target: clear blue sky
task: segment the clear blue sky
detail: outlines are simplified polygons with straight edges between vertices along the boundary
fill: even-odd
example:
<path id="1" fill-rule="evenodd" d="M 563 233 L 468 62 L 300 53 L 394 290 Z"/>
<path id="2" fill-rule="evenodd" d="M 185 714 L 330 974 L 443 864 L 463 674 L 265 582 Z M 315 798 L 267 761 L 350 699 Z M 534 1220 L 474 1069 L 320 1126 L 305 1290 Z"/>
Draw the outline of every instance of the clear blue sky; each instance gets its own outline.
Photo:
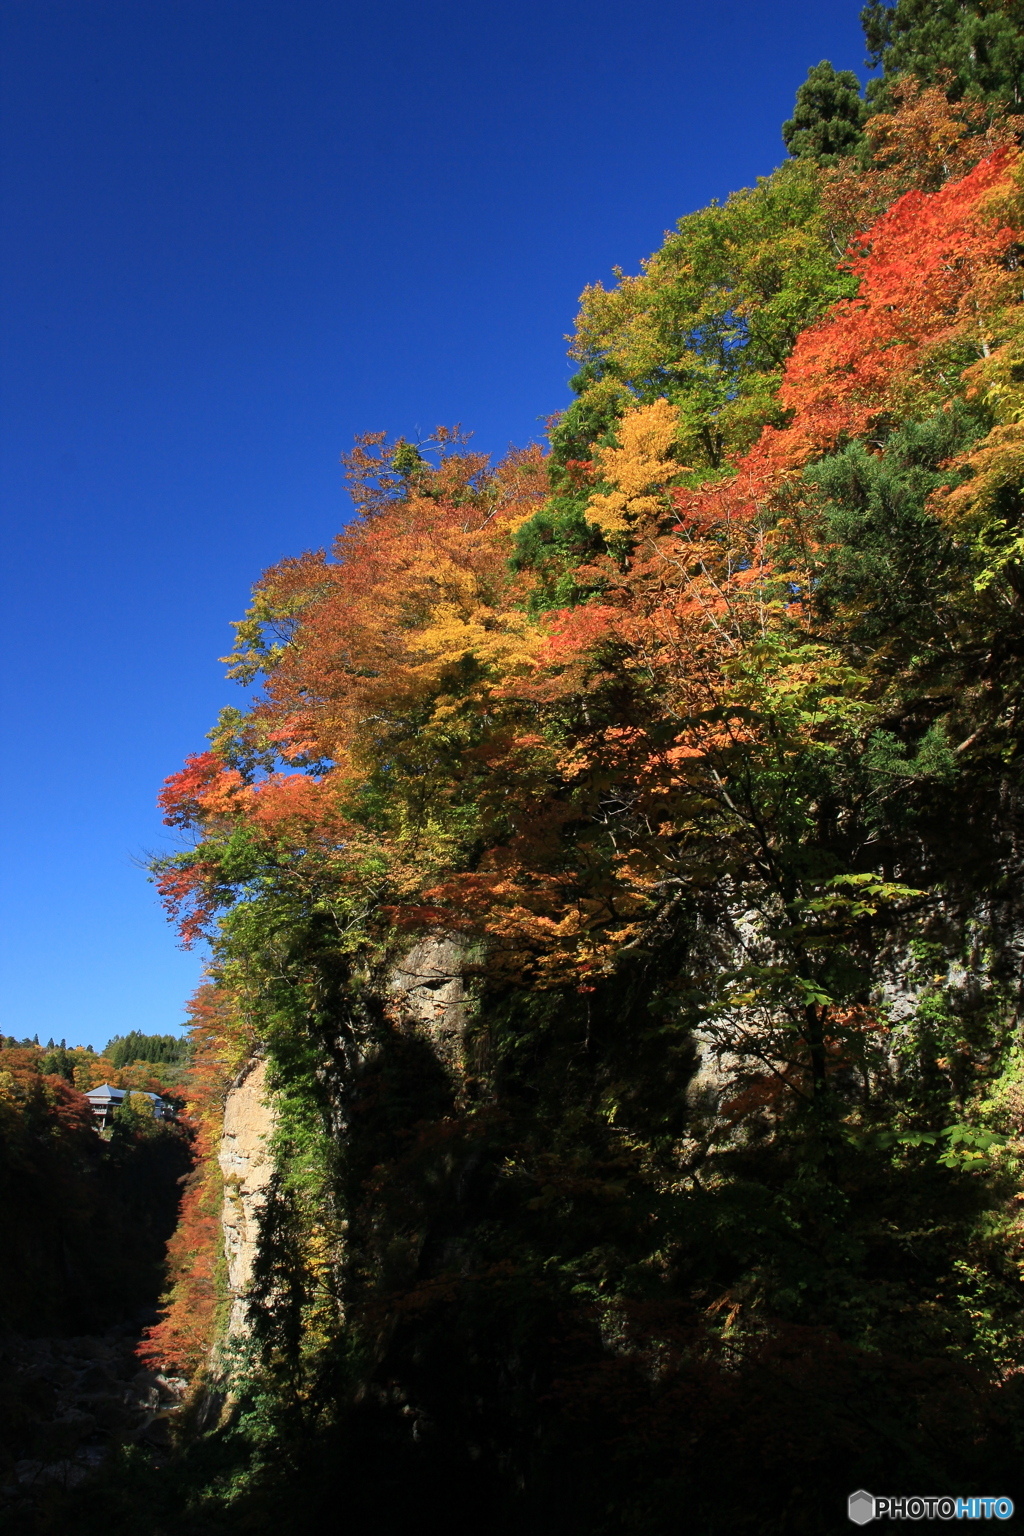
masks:
<path id="1" fill-rule="evenodd" d="M 168 844 L 154 794 L 237 694 L 218 663 L 259 571 L 282 556 L 327 543 L 349 513 L 337 459 L 357 431 L 384 428 L 407 435 L 459 419 L 489 451 L 540 435 L 542 418 L 569 402 L 564 341 L 583 285 L 637 265 L 679 216 L 770 171 L 785 154 L 778 132 L 808 67 L 824 57 L 864 74 L 858 0 L 650 0 L 643 5 L 574 0 L 413 4 L 405 0 L 6 0 L 2 8 L 2 519 L 7 650 L 2 670 L 2 1032 L 101 1045 L 114 1033 L 176 1029 L 202 960 L 178 950 L 138 860 Z"/>

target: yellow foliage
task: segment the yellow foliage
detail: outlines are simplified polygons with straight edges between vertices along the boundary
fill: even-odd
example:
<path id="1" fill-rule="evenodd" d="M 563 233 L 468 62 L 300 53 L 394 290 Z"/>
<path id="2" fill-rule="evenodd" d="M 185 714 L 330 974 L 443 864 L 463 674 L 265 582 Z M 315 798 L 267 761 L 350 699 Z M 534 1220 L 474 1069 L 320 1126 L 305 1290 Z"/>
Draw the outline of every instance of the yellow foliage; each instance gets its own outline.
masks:
<path id="1" fill-rule="evenodd" d="M 668 400 L 662 398 L 625 414 L 617 428 L 620 446 L 602 448 L 597 455 L 600 474 L 614 487 L 610 492 L 593 495 L 588 506 L 588 517 L 606 533 L 616 533 L 652 522 L 663 508 L 662 493 L 669 481 L 688 469 L 671 459 L 671 451 L 679 436 L 678 414 Z"/>
<path id="2" fill-rule="evenodd" d="M 957 539 L 971 547 L 982 566 L 975 578 L 975 587 L 980 590 L 991 586 L 1012 566 L 1018 566 L 1024 557 L 1024 537 L 1001 504 L 1009 493 L 1011 507 L 1019 486 L 1024 482 L 1024 422 L 1012 420 L 997 425 L 975 449 L 954 461 L 954 466 L 968 470 L 970 478 L 952 489 L 943 488 L 932 496 L 932 508 L 943 520 Z"/>

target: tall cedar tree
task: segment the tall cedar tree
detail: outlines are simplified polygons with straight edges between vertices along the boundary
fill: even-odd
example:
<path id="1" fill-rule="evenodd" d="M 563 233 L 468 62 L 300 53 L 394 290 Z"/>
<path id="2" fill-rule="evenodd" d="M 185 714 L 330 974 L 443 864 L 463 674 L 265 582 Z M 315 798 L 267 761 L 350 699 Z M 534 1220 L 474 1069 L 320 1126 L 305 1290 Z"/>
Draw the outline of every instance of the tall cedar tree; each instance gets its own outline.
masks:
<path id="1" fill-rule="evenodd" d="M 860 13 L 871 64 L 882 69 L 882 78 L 869 87 L 872 102 L 881 105 L 891 100 L 890 89 L 893 80 L 909 74 L 924 85 L 948 81 L 953 99 L 973 95 L 994 106 L 1019 112 L 1024 101 L 1024 4 L 1019 0 L 899 0 L 892 6 L 874 0 Z"/>
<path id="2" fill-rule="evenodd" d="M 836 71 L 829 61 L 824 60 L 809 70 L 807 79 L 798 89 L 793 117 L 782 125 L 782 138 L 791 155 L 811 159 L 821 165 L 834 165 L 842 158 L 855 152 L 863 141 L 862 129 L 868 111 L 860 93 L 860 82 L 852 71 Z"/>

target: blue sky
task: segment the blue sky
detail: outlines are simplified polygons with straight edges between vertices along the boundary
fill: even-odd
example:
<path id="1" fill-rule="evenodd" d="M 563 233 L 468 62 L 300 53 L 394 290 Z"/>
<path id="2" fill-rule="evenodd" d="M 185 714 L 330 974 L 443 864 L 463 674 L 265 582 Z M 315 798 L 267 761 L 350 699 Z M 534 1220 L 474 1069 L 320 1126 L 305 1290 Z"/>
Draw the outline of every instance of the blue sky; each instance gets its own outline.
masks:
<path id="1" fill-rule="evenodd" d="M 2 566 L 9 641 L 2 673 L 2 871 L 0 1031 L 102 1045 L 114 1033 L 176 1029 L 202 961 L 177 949 L 139 861 L 169 844 L 154 803 L 161 780 L 203 741 L 222 704 L 241 701 L 219 663 L 259 571 L 283 555 L 326 544 L 349 513 L 337 459 L 357 431 L 385 428 L 407 436 L 458 420 L 491 452 L 541 435 L 543 417 L 567 404 L 565 342 L 583 285 L 638 266 L 680 215 L 748 183 L 784 158 L 779 130 L 808 67 L 825 57 L 864 76 L 858 0 L 617 4 L 563 0 L 354 6 L 341 0 L 7 0 L 1 11 Z"/>

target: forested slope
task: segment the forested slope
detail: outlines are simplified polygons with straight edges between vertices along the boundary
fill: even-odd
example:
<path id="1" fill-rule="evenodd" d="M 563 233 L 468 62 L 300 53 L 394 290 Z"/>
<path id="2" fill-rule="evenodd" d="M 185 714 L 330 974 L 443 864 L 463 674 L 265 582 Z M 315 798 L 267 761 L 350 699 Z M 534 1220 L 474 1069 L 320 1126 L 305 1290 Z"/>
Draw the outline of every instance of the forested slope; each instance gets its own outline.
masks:
<path id="1" fill-rule="evenodd" d="M 425 1508 L 502 1532 L 823 1532 L 843 1528 L 851 1489 L 1021 1495 L 1024 1064 L 1020 1045 L 1024 539 L 1024 243 L 1015 7 L 914 5 L 865 13 L 885 70 L 866 105 L 828 65 L 813 70 L 787 138 L 798 153 L 758 185 L 684 218 L 638 275 L 586 290 L 573 341 L 575 403 L 551 425 L 550 442 L 491 465 L 450 431 L 417 445 L 370 433 L 347 459 L 357 512 L 329 553 L 302 553 L 265 573 L 239 631 L 233 673 L 261 689 L 164 788 L 165 813 L 191 840 L 157 875 L 187 938 L 209 934 L 216 960 L 197 1006 L 194 1094 L 206 1127 L 206 1171 L 175 1244 L 176 1286 L 151 1349 L 196 1370 L 216 1330 L 215 1123 L 227 1082 L 254 1050 L 268 1056 L 276 1109 L 275 1164 L 251 1301 L 252 1348 L 233 1418 L 186 1456 L 180 1473 L 195 1530 L 258 1530 L 325 1517 L 342 1502 L 353 1530 L 396 1529 Z M 430 939 L 455 947 L 464 996 L 455 1046 L 404 1007 L 395 967 Z"/>
<path id="2" fill-rule="evenodd" d="M 165 1245 L 176 1224 L 180 1181 L 192 1164 L 188 1127 L 173 1120 L 155 1120 L 149 1100 L 131 1097 L 116 1113 L 110 1130 L 101 1137 L 85 1090 L 115 1078 L 118 1086 L 166 1093 L 169 1085 L 144 1061 L 115 1068 L 109 1055 L 97 1056 L 91 1049 L 41 1048 L 33 1042 L 0 1036 L 0 1187 L 6 1232 L 0 1252 L 0 1335 L 81 1334 L 135 1319 L 140 1310 L 151 1312 L 159 1294 Z"/>

